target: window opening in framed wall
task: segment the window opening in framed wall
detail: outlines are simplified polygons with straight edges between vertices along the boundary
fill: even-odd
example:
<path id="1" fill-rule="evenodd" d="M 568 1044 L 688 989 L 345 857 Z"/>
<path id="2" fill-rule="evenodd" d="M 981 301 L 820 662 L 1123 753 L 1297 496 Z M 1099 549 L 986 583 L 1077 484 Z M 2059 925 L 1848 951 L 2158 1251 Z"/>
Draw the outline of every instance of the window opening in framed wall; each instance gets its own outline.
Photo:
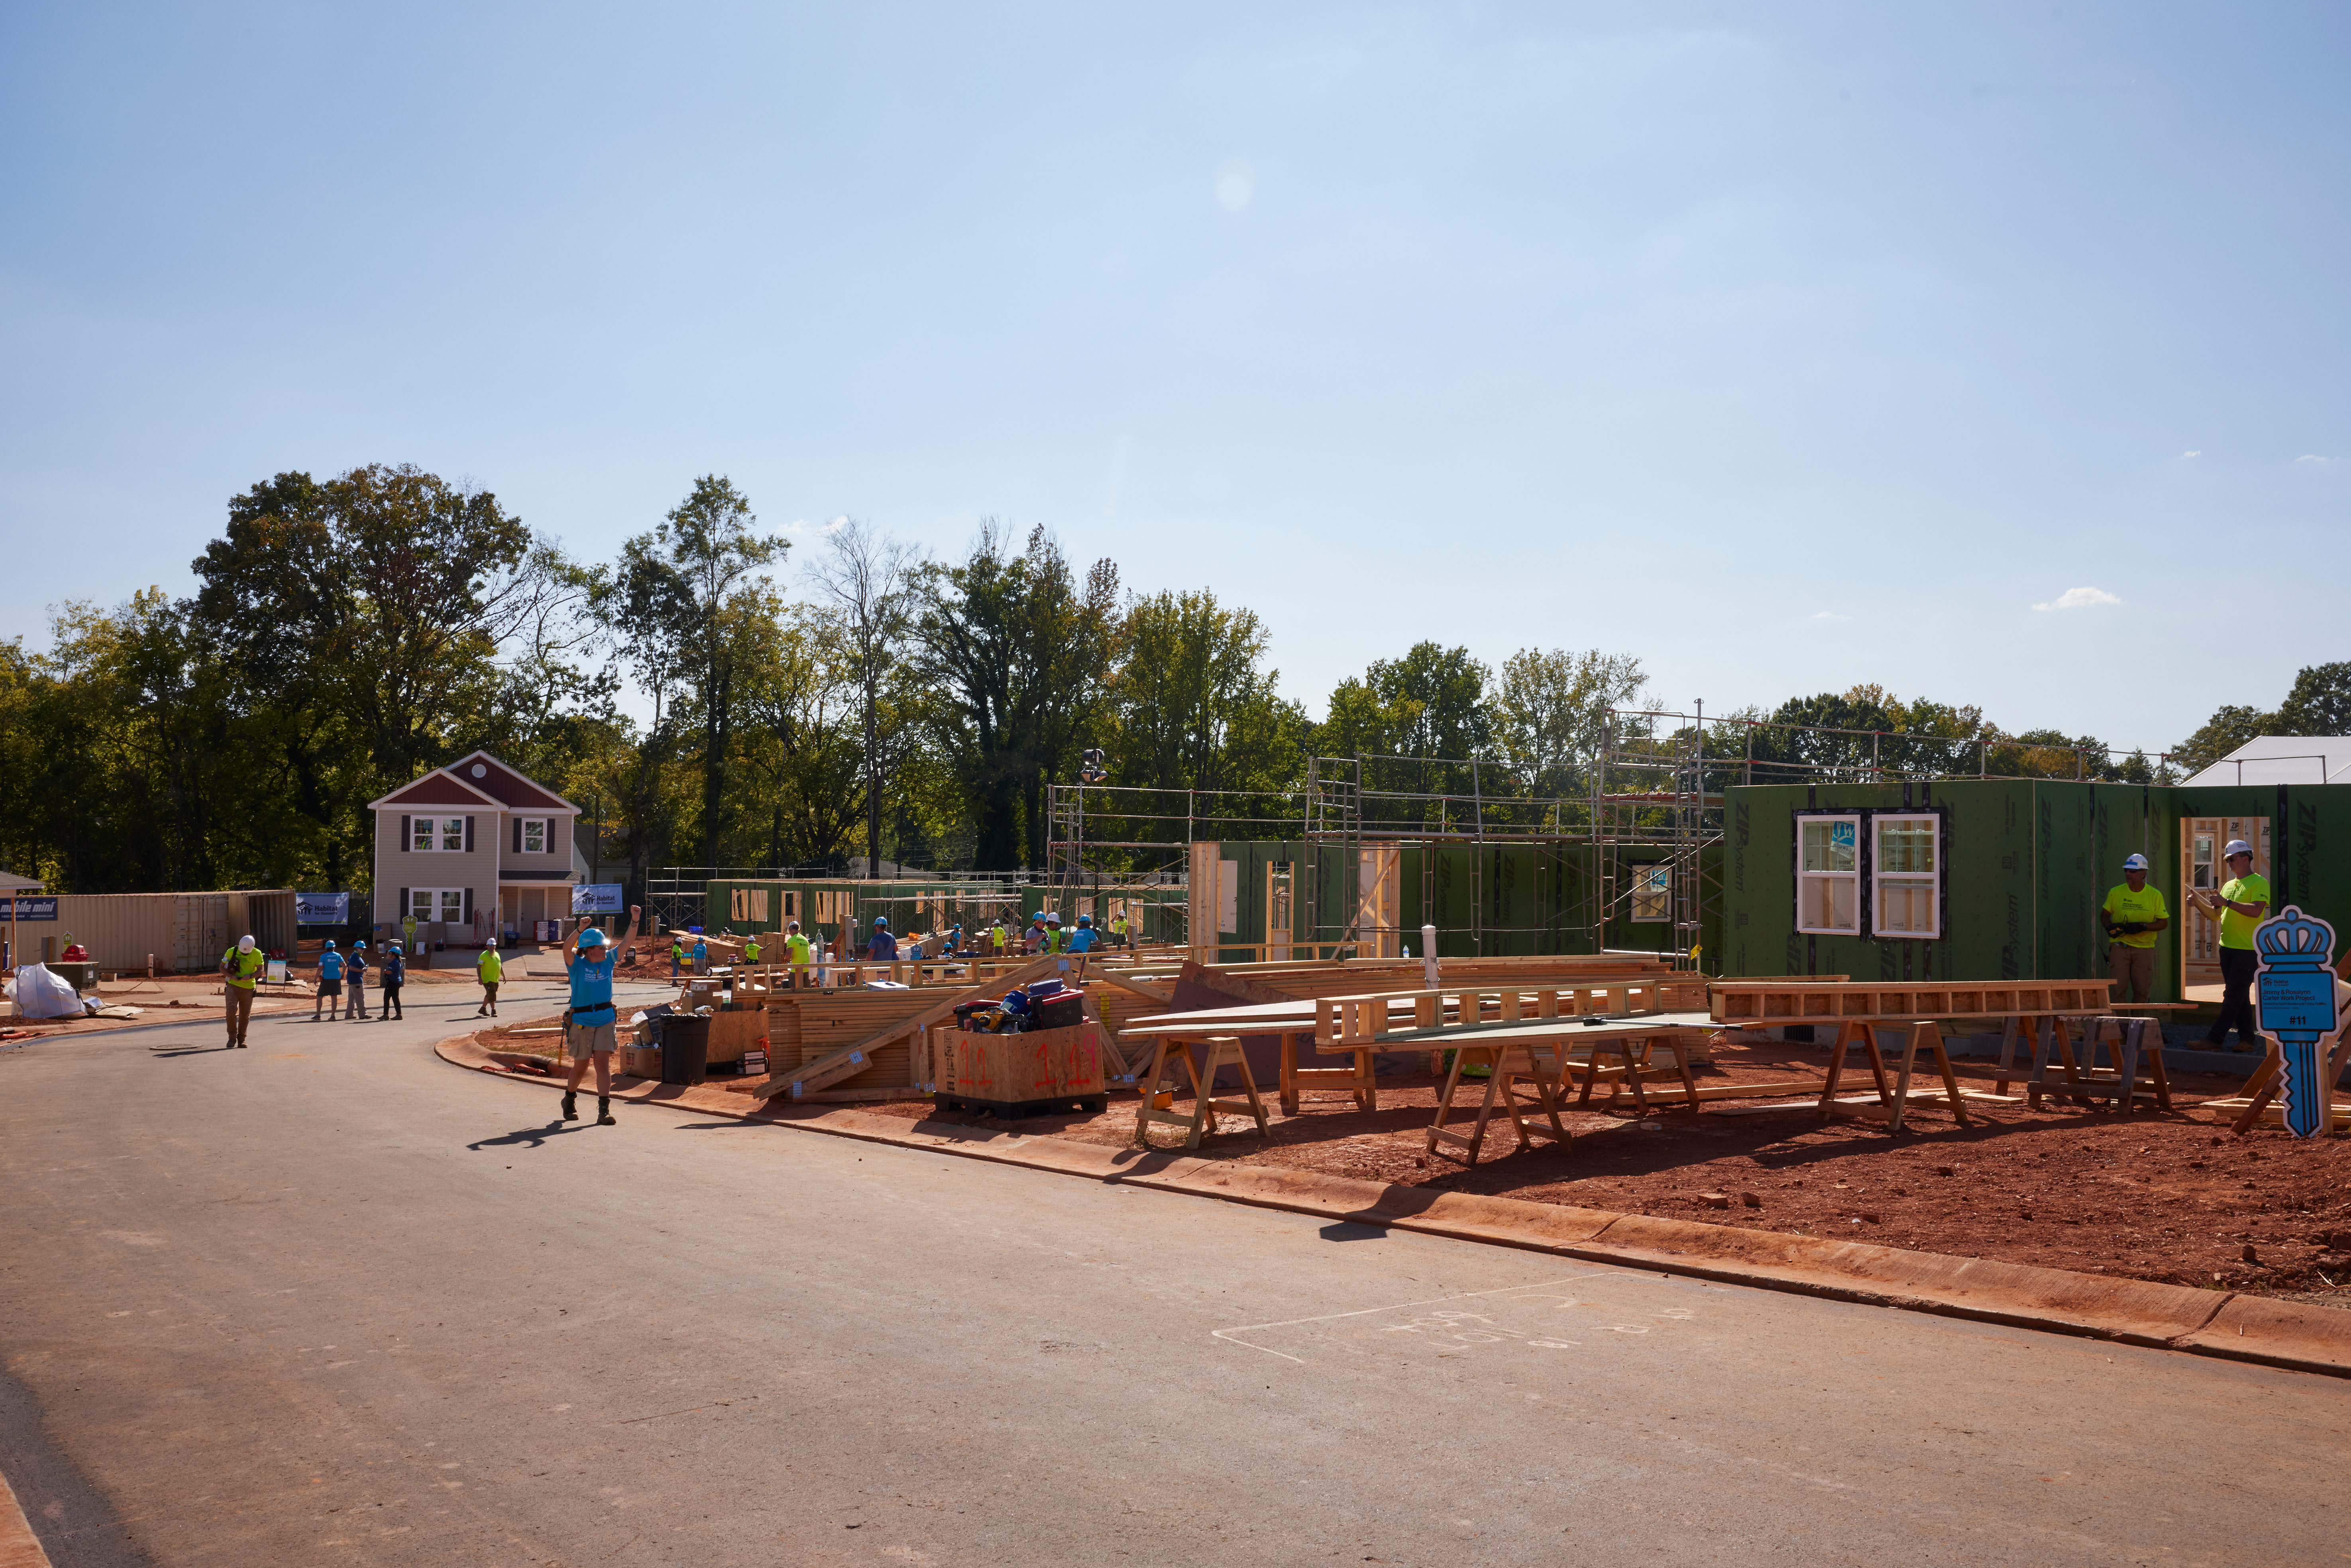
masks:
<path id="1" fill-rule="evenodd" d="M 1941 888 L 1940 821 L 1938 816 L 1885 813 L 1872 816 L 1872 936 L 1879 937 L 1923 940 L 1938 939 Z"/>
<path id="2" fill-rule="evenodd" d="M 1671 865 L 1662 863 L 1635 867 L 1629 916 L 1634 923 L 1661 923 L 1672 919 Z"/>
<path id="3" fill-rule="evenodd" d="M 1851 815 L 1798 817 L 1797 931 L 1807 934 L 1858 935 L 1860 930 L 1860 816 Z"/>

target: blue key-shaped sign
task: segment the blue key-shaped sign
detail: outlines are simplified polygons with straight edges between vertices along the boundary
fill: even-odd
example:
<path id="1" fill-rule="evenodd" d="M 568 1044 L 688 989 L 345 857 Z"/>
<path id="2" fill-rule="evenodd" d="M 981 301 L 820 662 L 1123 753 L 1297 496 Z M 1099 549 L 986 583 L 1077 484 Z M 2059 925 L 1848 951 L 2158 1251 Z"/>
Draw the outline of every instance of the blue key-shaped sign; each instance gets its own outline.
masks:
<path id="1" fill-rule="evenodd" d="M 2297 907 L 2290 906 L 2257 928 L 2255 940 L 2261 961 L 2256 985 L 2259 1029 L 2278 1041 L 2283 1063 L 2283 1113 L 2286 1127 L 2295 1137 L 2313 1137 L 2326 1130 L 2327 1093 L 2320 1041 L 2336 1030 L 2335 978 L 2331 967 L 2335 934 L 2329 923 L 2304 915 Z"/>

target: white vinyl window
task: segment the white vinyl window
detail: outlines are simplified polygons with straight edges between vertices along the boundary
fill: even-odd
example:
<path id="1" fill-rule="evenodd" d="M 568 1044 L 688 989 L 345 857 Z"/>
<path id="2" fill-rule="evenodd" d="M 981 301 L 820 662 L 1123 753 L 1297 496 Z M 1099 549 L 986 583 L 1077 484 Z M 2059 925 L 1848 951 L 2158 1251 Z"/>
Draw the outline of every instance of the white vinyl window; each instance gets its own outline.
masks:
<path id="1" fill-rule="evenodd" d="M 549 820 L 544 818 L 524 818 L 520 823 L 522 853 L 536 855 L 547 853 L 549 843 Z"/>
<path id="2" fill-rule="evenodd" d="M 1807 816 L 1798 818 L 1797 931 L 1808 934 L 1859 935 L 1860 817 L 1856 815 Z"/>
<path id="3" fill-rule="evenodd" d="M 461 923 L 464 918 L 464 891 L 460 889 L 410 888 L 408 915 L 421 923 L 439 922 L 448 924 Z"/>
<path id="4" fill-rule="evenodd" d="M 1939 819 L 1932 815 L 1882 814 L 1872 817 L 1872 935 L 1880 937 L 1930 940 L 1939 938 L 1940 882 Z"/>
<path id="5" fill-rule="evenodd" d="M 463 852 L 465 822 L 464 818 L 435 818 L 417 816 L 411 819 L 411 847 L 413 851 L 427 852 Z"/>
<path id="6" fill-rule="evenodd" d="M 1671 865 L 1664 863 L 1634 867 L 1629 917 L 1633 922 L 1658 923 L 1671 920 Z"/>

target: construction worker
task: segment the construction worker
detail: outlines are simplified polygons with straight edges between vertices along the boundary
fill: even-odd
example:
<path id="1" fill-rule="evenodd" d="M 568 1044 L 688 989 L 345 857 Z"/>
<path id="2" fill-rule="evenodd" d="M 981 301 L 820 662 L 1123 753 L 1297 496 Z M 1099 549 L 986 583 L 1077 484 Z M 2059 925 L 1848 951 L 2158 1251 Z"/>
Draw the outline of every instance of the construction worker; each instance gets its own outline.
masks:
<path id="1" fill-rule="evenodd" d="M 995 918 L 990 930 L 990 943 L 994 956 L 999 958 L 1004 956 L 1009 945 L 1009 936 L 1003 917 L 1000 913 Z"/>
<path id="2" fill-rule="evenodd" d="M 346 1020 L 366 1020 L 369 1016 L 365 1005 L 364 991 L 368 964 L 365 941 L 353 942 L 347 962 L 348 1003 L 346 1012 Z"/>
<path id="3" fill-rule="evenodd" d="M 402 994 L 405 977 L 405 956 L 402 943 L 397 938 L 389 941 L 381 967 L 380 977 L 382 994 L 377 1015 L 379 1021 L 386 1017 L 404 1018 Z"/>
<path id="4" fill-rule="evenodd" d="M 343 959 L 331 938 L 323 943 L 319 960 L 317 994 L 314 999 L 314 1021 L 320 1021 L 320 1009 L 325 1007 L 329 1019 L 341 1017 Z"/>
<path id="5" fill-rule="evenodd" d="M 1110 923 L 1111 940 L 1114 946 L 1128 946 L 1128 917 L 1123 907 L 1113 915 Z"/>
<path id="6" fill-rule="evenodd" d="M 682 938 L 674 936 L 670 949 L 672 967 L 672 978 L 678 977 L 686 955 Z"/>
<path id="7" fill-rule="evenodd" d="M 582 918 L 581 925 L 564 944 L 564 957 L 570 982 L 569 1005 L 566 1011 L 566 1040 L 571 1066 L 560 1109 L 564 1121 L 578 1120 L 576 1095 L 587 1066 L 592 1058 L 595 1069 L 599 1103 L 598 1125 L 615 1124 L 610 1111 L 611 1054 L 615 1046 L 617 1013 L 612 998 L 613 950 L 603 933 Z M 620 939 L 626 943 L 639 914 L 639 906 L 632 906 Z"/>
<path id="8" fill-rule="evenodd" d="M 246 1033 L 256 992 L 258 975 L 267 963 L 265 956 L 256 949 L 255 939 L 246 934 L 224 954 L 221 969 L 225 977 L 225 1007 L 227 1032 L 226 1049 L 246 1049 Z"/>
<path id="9" fill-rule="evenodd" d="M 1101 945 L 1101 936 L 1093 929 L 1091 916 L 1082 915 L 1078 917 L 1076 928 L 1068 935 L 1062 950 L 1071 954 L 1086 954 Z"/>
<path id="10" fill-rule="evenodd" d="M 497 989 L 503 978 L 503 961 L 494 943 L 484 947 L 477 960 L 477 977 L 484 989 L 483 1000 L 477 1008 L 477 1017 L 496 1017 Z"/>
<path id="11" fill-rule="evenodd" d="M 2220 964 L 2225 991 L 2220 1015 L 2203 1042 L 2209 1049 L 2226 1049 L 2230 1028 L 2238 1030 L 2237 1051 L 2264 1050 L 2252 1010 L 2251 990 L 2259 965 L 2252 935 L 2267 914 L 2272 892 L 2266 877 L 2252 873 L 2252 847 L 2243 840 L 2232 840 L 2225 846 L 2224 856 L 2231 877 L 2216 893 L 2208 889 L 2189 889 L 2189 898 L 2200 915 L 2218 921 Z"/>
<path id="12" fill-rule="evenodd" d="M 792 985 L 797 988 L 810 984 L 812 945 L 803 933 L 797 920 L 789 922 L 784 941 Z"/>
<path id="13" fill-rule="evenodd" d="M 1046 925 L 1046 916 L 1040 913 L 1032 918 L 1029 927 L 1024 934 L 1022 944 L 1025 954 L 1034 955 L 1048 950 L 1051 938 Z"/>
<path id="14" fill-rule="evenodd" d="M 1048 938 L 1046 952 L 1059 954 L 1065 949 L 1068 935 L 1057 912 L 1045 915 Z"/>
<path id="15" fill-rule="evenodd" d="M 744 960 L 747 965 L 757 966 L 760 961 L 760 950 L 757 934 L 753 933 L 747 936 L 744 952 Z"/>
<path id="16" fill-rule="evenodd" d="M 2115 985 L 2114 1001 L 2127 1003 L 2152 1000 L 2155 949 L 2158 934 L 2168 927 L 2168 910 L 2161 891 L 2147 885 L 2149 862 L 2145 855 L 2134 852 L 2124 861 L 2125 883 L 2111 888 L 2101 907 L 2102 921 L 2110 940 L 2109 957 L 2111 976 Z"/>
<path id="17" fill-rule="evenodd" d="M 691 952 L 693 972 L 698 976 L 706 974 L 708 970 L 708 951 L 706 942 L 702 936 L 696 935 Z"/>
<path id="18" fill-rule="evenodd" d="M 879 915 L 874 918 L 868 951 L 868 960 L 874 962 L 894 962 L 898 956 L 897 939 L 890 930 L 887 915 Z"/>

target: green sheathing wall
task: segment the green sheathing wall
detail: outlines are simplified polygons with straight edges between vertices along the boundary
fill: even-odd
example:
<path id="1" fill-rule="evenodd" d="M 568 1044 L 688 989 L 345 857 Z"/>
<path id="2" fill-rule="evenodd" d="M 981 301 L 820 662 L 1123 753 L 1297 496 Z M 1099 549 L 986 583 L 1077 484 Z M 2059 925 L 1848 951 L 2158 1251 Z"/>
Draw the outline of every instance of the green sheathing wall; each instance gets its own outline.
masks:
<path id="1" fill-rule="evenodd" d="M 2234 786 L 2179 790 L 2175 821 L 2194 817 L 2266 819 L 2271 821 L 2272 847 L 2271 883 L 2277 908 L 2292 904 L 2337 927 L 2337 955 L 2351 946 L 2351 785 Z M 2177 858 L 2179 832 L 2174 828 L 2172 850 Z"/>
<path id="2" fill-rule="evenodd" d="M 1724 878 L 1723 974 L 1740 977 L 1844 973 L 1866 980 L 2066 978 L 2103 976 L 2105 947 L 2096 912 L 2108 888 L 2121 881 L 2120 862 L 2132 852 L 2147 852 L 2155 883 L 2168 891 L 2179 887 L 2178 806 L 2174 791 L 2134 786 L 2051 781 L 1959 779 L 1905 788 L 1901 785 L 1748 786 L 1730 789 Z M 1794 815 L 1799 810 L 1928 810 L 1947 813 L 1944 937 L 1934 942 L 1807 936 L 1795 931 Z M 2177 940 L 2158 944 L 2157 997 L 2178 999 Z"/>

